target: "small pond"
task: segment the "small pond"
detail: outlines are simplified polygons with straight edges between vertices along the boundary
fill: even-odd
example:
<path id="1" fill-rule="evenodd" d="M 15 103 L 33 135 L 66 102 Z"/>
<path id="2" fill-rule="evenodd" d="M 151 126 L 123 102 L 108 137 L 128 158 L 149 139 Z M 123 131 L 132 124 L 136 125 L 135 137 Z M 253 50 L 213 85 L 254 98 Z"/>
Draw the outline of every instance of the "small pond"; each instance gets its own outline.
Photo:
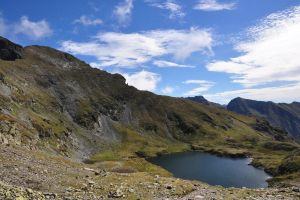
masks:
<path id="1" fill-rule="evenodd" d="M 147 160 L 152 163 L 160 166 L 164 168 L 170 172 L 176 177 L 184 179 L 193 180 L 198 180 L 207 183 L 211 185 L 220 185 L 226 187 L 235 187 L 239 188 L 243 187 L 252 188 L 263 188 L 268 186 L 267 179 L 272 178 L 261 169 L 256 168 L 250 165 L 249 166 L 250 160 L 249 158 L 234 158 L 220 157 L 206 153 L 196 152 L 186 152 L 182 153 L 178 153 L 156 157 Z"/>

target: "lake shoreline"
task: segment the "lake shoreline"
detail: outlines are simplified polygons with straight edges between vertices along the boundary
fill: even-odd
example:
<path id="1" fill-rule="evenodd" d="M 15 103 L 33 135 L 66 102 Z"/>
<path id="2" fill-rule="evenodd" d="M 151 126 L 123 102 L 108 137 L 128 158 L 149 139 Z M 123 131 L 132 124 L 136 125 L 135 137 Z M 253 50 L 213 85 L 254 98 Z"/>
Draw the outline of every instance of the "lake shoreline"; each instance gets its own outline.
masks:
<path id="1" fill-rule="evenodd" d="M 201 147 L 202 146 L 191 145 L 190 148 L 183 151 L 175 152 L 159 152 L 155 155 L 151 156 L 139 156 L 142 157 L 148 162 L 149 162 L 149 159 L 162 156 L 174 154 L 178 153 L 191 152 L 195 152 L 206 153 L 217 156 L 221 158 L 239 159 L 248 158 L 250 159 L 250 162 L 247 164 L 257 169 L 263 170 L 266 174 L 268 174 L 270 178 L 269 177 L 266 181 L 268 182 L 268 188 L 272 187 L 271 184 L 274 179 L 276 175 L 276 174 L 271 171 L 273 170 L 269 170 L 262 165 L 255 162 L 255 158 L 248 152 L 244 152 L 234 153 L 226 151 L 220 151 L 216 149 L 209 149 Z"/>
<path id="2" fill-rule="evenodd" d="M 266 181 L 270 179 L 270 174 L 267 174 L 263 169 L 257 168 L 251 165 L 251 158 L 247 157 L 240 158 L 234 157 L 234 158 L 223 156 L 215 155 L 207 152 L 195 151 L 188 151 L 182 152 L 162 155 L 156 157 L 148 158 L 147 161 L 151 163 L 159 166 L 163 168 L 172 173 L 174 177 L 189 180 L 195 180 L 209 184 L 213 186 L 220 185 L 226 188 L 230 187 L 241 188 L 245 187 L 248 188 L 265 188 L 269 187 L 268 181 Z"/>

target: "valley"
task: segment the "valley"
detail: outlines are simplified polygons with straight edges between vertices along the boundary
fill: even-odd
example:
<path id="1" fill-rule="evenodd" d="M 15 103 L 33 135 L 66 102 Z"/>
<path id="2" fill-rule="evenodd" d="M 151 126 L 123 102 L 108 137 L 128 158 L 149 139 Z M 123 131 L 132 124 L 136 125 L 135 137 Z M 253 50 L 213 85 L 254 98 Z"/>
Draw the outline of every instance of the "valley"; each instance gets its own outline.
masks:
<path id="1" fill-rule="evenodd" d="M 187 99 L 156 95 L 150 92 L 138 90 L 126 84 L 125 78 L 118 74 L 112 74 L 92 67 L 71 55 L 49 47 L 39 46 L 22 47 L 4 38 L 0 38 L 0 153 L 0 198 L 7 199 L 104 199 L 110 198 L 137 199 L 197 199 L 196 196 L 211 199 L 279 199 L 299 199 L 300 167 L 300 146 L 285 131 L 274 127 L 264 119 L 235 113 L 214 105 L 205 105 Z M 210 186 L 205 183 L 174 178 L 170 172 L 147 161 L 147 158 L 173 153 L 188 151 L 199 151 L 227 157 L 251 157 L 253 166 L 262 168 L 274 177 L 269 181 L 269 189 L 224 188 L 219 186 Z"/>

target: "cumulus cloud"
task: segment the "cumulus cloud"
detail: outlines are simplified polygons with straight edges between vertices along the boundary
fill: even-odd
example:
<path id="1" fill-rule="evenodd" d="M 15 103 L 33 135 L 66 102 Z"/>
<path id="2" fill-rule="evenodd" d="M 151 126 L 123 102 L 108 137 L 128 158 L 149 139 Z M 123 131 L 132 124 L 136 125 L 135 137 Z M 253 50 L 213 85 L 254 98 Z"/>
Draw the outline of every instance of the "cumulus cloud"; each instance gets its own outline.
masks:
<path id="1" fill-rule="evenodd" d="M 196 28 L 192 28 L 188 30 L 157 30 L 142 32 L 124 34 L 126 33 L 106 32 L 97 34 L 91 42 L 83 42 L 65 41 L 61 43 L 61 49 L 76 55 L 94 56 L 99 61 L 98 65 L 102 65 L 104 67 L 110 66 L 125 67 L 135 67 L 148 62 L 156 58 L 166 55 L 172 55 L 174 60 L 182 61 L 190 56 L 193 52 L 199 52 L 203 54 L 208 54 L 212 52 L 211 48 L 213 44 L 213 40 L 212 35 L 209 30 Z"/>
<path id="2" fill-rule="evenodd" d="M 228 10 L 232 10 L 236 7 L 236 3 L 233 2 L 229 3 L 220 3 L 216 0 L 200 0 L 194 7 L 194 9 L 198 10 L 207 11 L 213 11 Z"/>
<path id="3" fill-rule="evenodd" d="M 158 74 L 151 72 L 143 70 L 142 71 L 131 74 L 125 73 L 121 73 L 125 78 L 127 84 L 135 87 L 140 90 L 153 91 L 155 91 L 159 82 L 160 82 L 161 78 L 162 77 Z"/>
<path id="4" fill-rule="evenodd" d="M 169 86 L 167 86 L 160 91 L 164 94 L 172 94 L 174 92 L 174 88 Z"/>
<path id="5" fill-rule="evenodd" d="M 154 62 L 153 60 L 153 64 L 158 67 L 163 68 L 193 68 L 196 66 L 189 65 L 185 65 L 176 63 L 163 60 L 155 60 Z"/>
<path id="6" fill-rule="evenodd" d="M 30 38 L 30 39 L 37 40 L 46 37 L 51 36 L 53 32 L 50 26 L 46 20 L 42 20 L 34 22 L 35 21 L 30 21 L 28 17 L 24 16 L 20 18 L 19 22 L 13 23 L 8 23 L 4 18 L 0 12 L 0 35 L 7 37 L 12 37 L 18 35 L 24 35 Z"/>
<path id="7" fill-rule="evenodd" d="M 182 83 L 187 84 L 193 84 L 197 85 L 197 87 L 185 93 L 184 96 L 196 96 L 201 94 L 202 93 L 207 91 L 215 85 L 215 83 L 210 81 L 204 80 L 188 80 Z"/>
<path id="8" fill-rule="evenodd" d="M 292 82 L 300 82 L 300 58 L 299 54 L 300 50 L 300 7 L 295 7 L 285 11 L 272 14 L 262 21 L 256 26 L 249 28 L 247 31 L 248 38 L 236 44 L 235 49 L 242 54 L 224 61 L 217 61 L 210 63 L 206 66 L 209 71 L 222 72 L 233 74 L 232 78 L 234 83 L 239 83 L 247 87 L 251 87 L 280 81 L 289 83 Z"/>
<path id="9" fill-rule="evenodd" d="M 131 17 L 132 11 L 134 7 L 133 2 L 133 0 L 123 0 L 125 1 L 121 3 L 115 7 L 114 12 L 113 12 L 118 21 L 120 25 L 125 26 L 127 26 L 131 19 Z"/>
<path id="10" fill-rule="evenodd" d="M 171 19 L 182 18 L 186 15 L 182 9 L 182 6 L 179 4 L 174 0 L 166 0 L 165 2 L 155 3 L 151 3 L 150 5 L 161 9 L 168 10 L 170 14 L 169 13 L 169 18 Z"/>
<path id="11" fill-rule="evenodd" d="M 296 101 L 294 100 L 300 101 L 300 83 L 295 83 L 297 84 L 290 84 L 277 87 L 269 87 L 250 89 L 245 89 L 229 91 L 222 92 L 214 94 L 207 94 L 203 96 L 211 101 L 216 102 L 223 104 L 227 104 L 232 99 L 238 97 L 246 98 L 256 100 L 266 101 L 283 102 L 291 102 Z"/>
<path id="12" fill-rule="evenodd" d="M 13 26 L 13 33 L 16 34 L 23 34 L 27 36 L 32 39 L 39 39 L 50 36 L 53 32 L 48 23 L 46 20 L 36 21 L 37 22 L 32 21 L 31 22 L 27 16 L 22 16 L 24 17 L 21 17 L 20 21 Z"/>
<path id="13" fill-rule="evenodd" d="M 80 18 L 75 20 L 74 23 L 76 24 L 80 24 L 86 26 L 93 26 L 102 24 L 103 22 L 102 20 L 97 18 L 98 19 L 92 19 L 84 15 L 83 14 Z"/>

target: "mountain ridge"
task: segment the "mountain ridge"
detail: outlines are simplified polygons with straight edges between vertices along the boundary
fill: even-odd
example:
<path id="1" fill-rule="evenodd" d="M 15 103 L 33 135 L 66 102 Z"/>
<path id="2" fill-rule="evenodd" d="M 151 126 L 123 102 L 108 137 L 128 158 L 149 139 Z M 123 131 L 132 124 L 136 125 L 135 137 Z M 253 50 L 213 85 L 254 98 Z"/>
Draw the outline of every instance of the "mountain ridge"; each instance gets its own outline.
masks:
<path id="1" fill-rule="evenodd" d="M 153 175 L 170 176 L 168 172 L 147 162 L 146 157 L 155 156 L 168 153 L 197 150 L 234 157 L 239 156 L 253 156 L 253 165 L 263 167 L 270 173 L 277 177 L 272 184 L 291 184 L 291 180 L 298 180 L 299 174 L 298 157 L 297 150 L 299 146 L 287 137 L 285 132 L 272 126 L 264 120 L 249 116 L 240 115 L 217 107 L 204 105 L 185 99 L 158 95 L 145 91 L 140 91 L 133 87 L 126 84 L 125 78 L 118 74 L 113 74 L 97 69 L 92 68 L 86 63 L 69 54 L 48 47 L 36 46 L 28 46 L 21 49 L 23 57 L 13 60 L 0 59 L 0 143 L 5 158 L 5 147 L 9 146 L 10 151 L 16 151 L 18 155 L 22 154 L 22 149 L 38 159 L 56 156 L 57 167 L 60 168 L 59 162 L 65 163 L 74 162 L 72 166 L 85 166 L 99 168 L 112 173 L 109 177 L 120 177 L 118 173 L 127 172 L 133 173 L 137 180 L 141 177 L 154 181 Z M 7 172 L 0 180 L 10 184 L 25 187 L 29 187 L 33 180 L 31 176 L 16 180 L 14 176 L 7 176 L 14 169 L 6 168 Z M 47 185 L 47 181 L 35 180 L 38 184 L 45 188 L 54 187 Z M 32 167 L 21 167 L 25 174 L 31 174 Z M 61 189 L 52 188 L 53 191 L 62 193 Z M 44 179 L 51 180 L 51 175 L 47 175 Z M 28 158 L 24 160 L 19 162 L 28 163 Z"/>
<path id="2" fill-rule="evenodd" d="M 294 102 L 290 104 L 282 103 L 275 104 L 274 102 L 268 101 L 269 102 L 251 100 L 247 99 L 237 98 L 231 101 L 228 105 L 227 108 L 232 111 L 242 114 L 253 115 L 267 119 L 273 126 L 279 127 L 285 130 L 293 137 L 298 140 L 300 139 L 300 102 Z"/>
<path id="3" fill-rule="evenodd" d="M 200 103 L 206 105 L 214 106 L 219 108 L 224 109 L 226 106 L 213 102 L 209 101 L 203 96 L 195 96 L 193 97 L 188 97 L 184 98 L 198 103 Z"/>

